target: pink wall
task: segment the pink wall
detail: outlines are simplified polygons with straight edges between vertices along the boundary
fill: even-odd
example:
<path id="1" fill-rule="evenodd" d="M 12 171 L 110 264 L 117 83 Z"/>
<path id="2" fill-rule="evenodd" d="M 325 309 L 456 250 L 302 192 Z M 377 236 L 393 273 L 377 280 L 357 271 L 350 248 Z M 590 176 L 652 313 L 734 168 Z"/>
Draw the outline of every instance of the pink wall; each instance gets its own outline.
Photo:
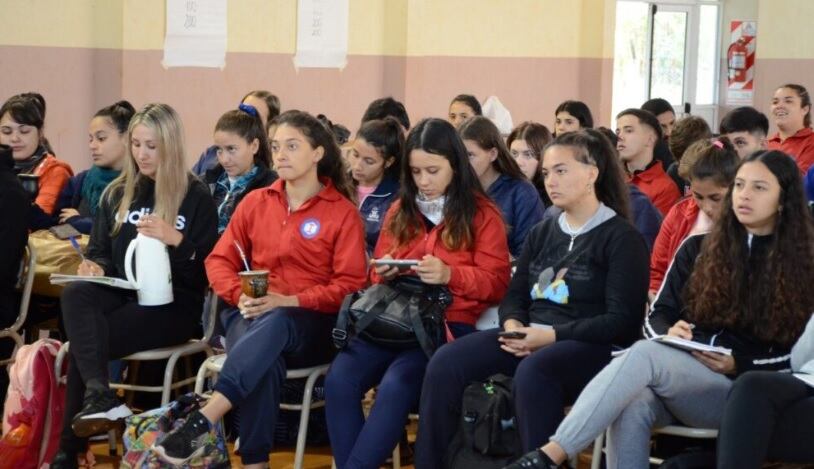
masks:
<path id="1" fill-rule="evenodd" d="M 755 84 L 754 107 L 767 114 L 770 122 L 770 133 L 777 132 L 770 114 L 771 101 L 774 93 L 780 85 L 788 83 L 795 83 L 805 86 L 811 96 L 814 91 L 814 60 L 810 59 L 756 59 L 755 64 Z"/>
<path id="2" fill-rule="evenodd" d="M 460 93 L 472 93 L 482 100 L 491 95 L 497 95 L 511 111 L 515 124 L 532 118 L 552 128 L 554 108 L 564 99 L 582 99 L 593 109 L 596 120 L 610 114 L 612 59 L 538 58 L 502 58 L 350 56 L 345 70 L 321 69 L 295 70 L 289 54 L 228 53 L 226 69 L 182 68 L 164 69 L 161 65 L 162 51 L 111 50 L 31 47 L 1 47 L 0 68 L 16 72 L 0 75 L 0 100 L 22 91 L 39 90 L 48 100 L 47 134 L 58 155 L 79 170 L 87 168 L 87 123 L 96 110 L 123 97 L 131 101 L 137 108 L 149 102 L 162 101 L 171 104 L 181 115 L 186 128 L 188 153 L 190 164 L 211 141 L 212 127 L 223 111 L 233 108 L 247 90 L 261 88 L 271 90 L 280 96 L 284 110 L 295 108 L 328 115 L 333 120 L 355 130 L 367 104 L 375 98 L 391 95 L 404 102 L 413 122 L 429 116 L 444 117 L 450 98 Z"/>

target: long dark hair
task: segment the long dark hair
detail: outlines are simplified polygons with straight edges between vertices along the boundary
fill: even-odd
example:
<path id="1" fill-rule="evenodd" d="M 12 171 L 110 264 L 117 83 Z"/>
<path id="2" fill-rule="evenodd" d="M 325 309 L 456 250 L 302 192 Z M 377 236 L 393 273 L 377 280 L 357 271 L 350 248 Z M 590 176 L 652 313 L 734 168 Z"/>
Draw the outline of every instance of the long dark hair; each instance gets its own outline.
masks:
<path id="1" fill-rule="evenodd" d="M 24 125 L 32 126 L 36 128 L 39 134 L 40 142 L 40 146 L 44 148 L 47 153 L 54 153 L 48 141 L 44 135 L 43 130 L 46 113 L 46 102 L 43 96 L 36 92 L 27 92 L 11 96 L 0 108 L 0 118 L 8 113 L 15 122 Z"/>
<path id="2" fill-rule="evenodd" d="M 600 130 L 584 128 L 578 131 L 568 132 L 556 137 L 546 148 L 554 146 L 567 146 L 572 148 L 576 159 L 585 164 L 595 165 L 598 170 L 598 177 L 594 184 L 594 188 L 597 199 L 625 219 L 632 222 L 629 197 L 629 190 L 626 184 L 623 171 L 615 150 L 606 136 Z"/>
<path id="3" fill-rule="evenodd" d="M 410 155 L 413 150 L 420 150 L 447 158 L 453 171 L 453 178 L 447 189 L 444 210 L 444 226 L 441 236 L 444 245 L 451 250 L 466 249 L 474 243 L 473 221 L 477 211 L 477 197 L 487 198 L 469 162 L 466 149 L 454 127 L 447 121 L 435 118 L 421 120 L 411 131 L 407 137 L 404 155 L 401 165 L 401 180 L 400 207 L 387 227 L 399 246 L 405 245 L 417 236 L 422 226 L 421 214 L 416 203 L 418 189 L 413 178 L 410 162 Z"/>
<path id="4" fill-rule="evenodd" d="M 814 230 L 810 212 L 806 204 L 798 167 L 791 157 L 781 151 L 762 151 L 749 156 L 741 165 L 759 161 L 777 178 L 780 188 L 779 209 L 765 264 L 749 269 L 749 251 L 746 228 L 739 222 L 733 210 L 732 197 L 734 185 L 730 187 L 722 211 L 721 218 L 702 244 L 702 249 L 684 292 L 689 320 L 713 329 L 726 328 L 744 331 L 763 341 L 789 346 L 796 341 L 814 309 L 814 297 L 805 287 L 814 284 Z"/>
<path id="5" fill-rule="evenodd" d="M 556 109 L 554 114 L 555 116 L 561 112 L 566 112 L 576 118 L 579 122 L 581 128 L 593 128 L 594 124 L 592 114 L 589 107 L 584 102 L 572 100 L 568 100 L 561 103 Z"/>
<path id="6" fill-rule="evenodd" d="M 544 149 L 552 140 L 552 134 L 548 128 L 544 125 L 536 122 L 526 121 L 517 126 L 509 135 L 506 141 L 506 145 L 510 150 L 512 143 L 516 140 L 521 140 L 525 141 L 530 151 L 533 152 L 538 162 L 537 168 L 531 181 L 536 187 L 546 203 L 546 205 L 550 205 L 550 200 L 547 195 L 541 169 L 541 162 Z"/>
<path id="7" fill-rule="evenodd" d="M 330 179 L 338 191 L 349 200 L 353 200 L 355 192 L 354 188 L 347 173 L 344 169 L 340 149 L 330 129 L 313 116 L 306 112 L 293 110 L 284 112 L 278 116 L 278 126 L 287 125 L 298 129 L 305 137 L 313 148 L 323 147 L 324 153 L 317 165 L 317 172 L 319 177 L 326 177 Z"/>
<path id="8" fill-rule="evenodd" d="M 271 164 L 270 147 L 268 141 L 268 137 L 258 113 L 255 109 L 253 114 L 249 111 L 241 109 L 237 109 L 228 111 L 221 116 L 215 126 L 215 132 L 220 131 L 234 133 L 250 144 L 256 139 L 259 141 L 259 147 L 253 158 L 256 165 L 269 168 Z"/>
<path id="9" fill-rule="evenodd" d="M 371 120 L 363 123 L 356 136 L 363 139 L 376 150 L 386 163 L 388 159 L 393 158 L 393 163 L 384 169 L 384 177 L 399 180 L 400 163 L 403 157 L 405 142 L 405 138 L 401 128 L 400 121 L 394 117 L 390 116 L 381 119 Z"/>
<path id="10" fill-rule="evenodd" d="M 480 148 L 487 151 L 495 148 L 497 152 L 497 157 L 492 163 L 492 167 L 499 173 L 515 179 L 520 179 L 525 180 L 525 176 L 522 172 L 516 161 L 512 158 L 499 130 L 491 120 L 483 116 L 476 116 L 463 123 L 459 129 L 459 133 L 462 139 L 474 141 Z"/>

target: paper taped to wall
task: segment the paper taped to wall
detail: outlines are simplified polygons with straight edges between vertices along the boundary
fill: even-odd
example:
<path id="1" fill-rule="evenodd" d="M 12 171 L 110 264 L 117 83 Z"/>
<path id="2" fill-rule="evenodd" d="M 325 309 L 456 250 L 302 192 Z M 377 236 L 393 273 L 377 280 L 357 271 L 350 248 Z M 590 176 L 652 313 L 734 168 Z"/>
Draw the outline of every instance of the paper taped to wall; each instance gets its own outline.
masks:
<path id="1" fill-rule="evenodd" d="M 298 0 L 297 25 L 297 47 L 294 63 L 296 68 L 344 68 L 347 62 L 349 4 L 348 0 Z"/>
<path id="2" fill-rule="evenodd" d="M 227 36 L 227 5 L 226 0 L 166 0 L 166 32 L 164 46 L 164 57 L 162 63 L 165 68 L 174 67 L 200 67 L 223 68 L 225 63 Z"/>

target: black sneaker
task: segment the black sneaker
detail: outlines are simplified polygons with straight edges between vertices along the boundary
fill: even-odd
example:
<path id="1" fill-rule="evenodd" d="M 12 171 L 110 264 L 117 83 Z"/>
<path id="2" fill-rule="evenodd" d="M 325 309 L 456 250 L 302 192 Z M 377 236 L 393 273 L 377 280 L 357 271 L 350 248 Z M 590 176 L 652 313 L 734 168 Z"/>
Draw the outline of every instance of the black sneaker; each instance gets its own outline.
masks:
<path id="1" fill-rule="evenodd" d="M 164 461 L 177 466 L 183 465 L 191 459 L 204 453 L 206 444 L 211 440 L 210 435 L 212 426 L 206 417 L 196 409 L 187 419 L 182 426 L 172 431 L 165 436 L 160 443 L 154 445 L 151 450 L 159 456 Z"/>
<path id="2" fill-rule="evenodd" d="M 78 469 L 79 467 L 76 454 L 70 454 L 63 451 L 59 451 L 55 456 L 49 466 L 52 469 Z"/>
<path id="3" fill-rule="evenodd" d="M 557 469 L 561 466 L 552 461 L 546 454 L 538 449 L 530 452 L 522 456 L 521 458 L 506 466 L 502 469 Z"/>
<path id="4" fill-rule="evenodd" d="M 109 390 L 100 391 L 96 390 L 89 390 L 85 397 L 82 410 L 75 416 L 72 422 L 72 427 L 75 434 L 79 437 L 83 438 L 108 431 L 116 425 L 118 421 L 133 414 L 128 407 L 120 402 L 113 391 Z"/>

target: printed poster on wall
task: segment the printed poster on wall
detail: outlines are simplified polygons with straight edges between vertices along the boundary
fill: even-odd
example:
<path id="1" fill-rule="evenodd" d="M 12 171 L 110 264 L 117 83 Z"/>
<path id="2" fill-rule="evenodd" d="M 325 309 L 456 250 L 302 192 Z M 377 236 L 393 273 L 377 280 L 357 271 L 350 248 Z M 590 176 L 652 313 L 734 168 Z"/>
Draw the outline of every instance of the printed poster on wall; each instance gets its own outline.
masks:
<path id="1" fill-rule="evenodd" d="M 347 63 L 349 0 L 298 0 L 296 54 L 294 58 L 295 68 L 344 68 Z"/>
<path id="2" fill-rule="evenodd" d="M 225 64 L 227 33 L 227 5 L 226 0 L 166 0 L 166 31 L 164 47 L 164 57 L 162 63 L 165 67 L 200 67 L 223 68 Z"/>
<path id="3" fill-rule="evenodd" d="M 754 94 L 754 71 L 756 36 L 756 21 L 733 20 L 730 24 L 730 44 L 728 48 L 726 58 L 728 74 L 727 105 L 752 105 Z"/>

